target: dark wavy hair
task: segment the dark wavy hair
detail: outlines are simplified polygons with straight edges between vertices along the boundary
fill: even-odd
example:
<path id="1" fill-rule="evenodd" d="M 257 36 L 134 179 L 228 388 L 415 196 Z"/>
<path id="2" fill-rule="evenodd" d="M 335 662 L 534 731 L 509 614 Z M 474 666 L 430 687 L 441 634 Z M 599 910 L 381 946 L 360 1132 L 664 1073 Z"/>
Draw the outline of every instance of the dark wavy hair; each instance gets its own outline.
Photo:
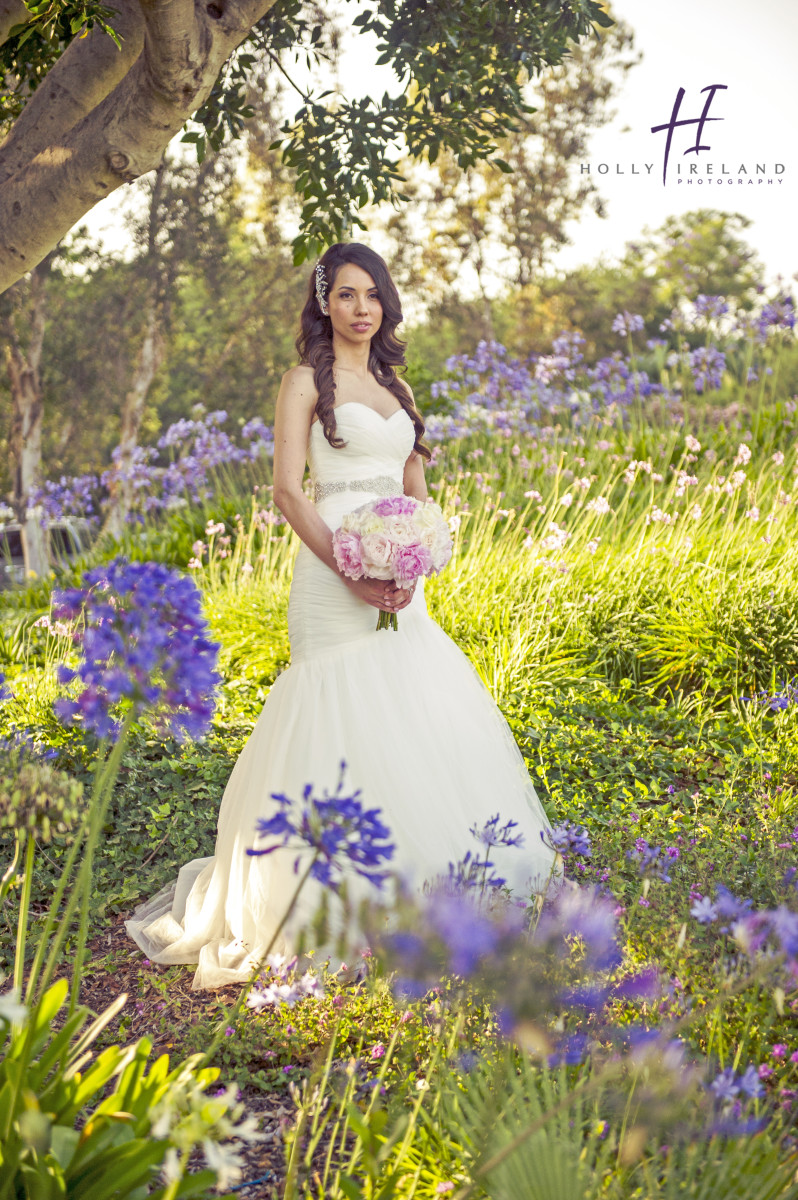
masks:
<path id="1" fill-rule="evenodd" d="M 398 373 L 406 370 L 405 345 L 396 335 L 395 330 L 403 319 L 400 298 L 385 261 L 364 243 L 333 243 L 319 260 L 324 269 L 327 297 L 331 294 L 338 271 L 344 264 L 354 264 L 366 271 L 374 281 L 383 311 L 381 326 L 371 340 L 368 366 L 375 378 L 396 397 L 411 419 L 415 429 L 414 449 L 426 460 L 431 459 L 431 451 L 423 441 L 425 425 Z M 322 313 L 316 294 L 316 268 L 309 278 L 306 302 L 301 314 L 299 335 L 295 341 L 301 363 L 312 366 L 318 395 L 315 410 L 329 444 L 335 448 L 342 448 L 347 444 L 337 433 L 334 412 L 335 389 L 334 372 L 333 331 L 330 318 Z"/>

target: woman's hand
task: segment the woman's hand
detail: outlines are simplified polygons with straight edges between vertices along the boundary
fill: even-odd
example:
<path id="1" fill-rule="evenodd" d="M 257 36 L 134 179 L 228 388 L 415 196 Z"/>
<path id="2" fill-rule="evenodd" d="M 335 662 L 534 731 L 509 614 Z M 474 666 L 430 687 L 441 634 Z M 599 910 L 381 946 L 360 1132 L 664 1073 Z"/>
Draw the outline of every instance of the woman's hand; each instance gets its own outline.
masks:
<path id="1" fill-rule="evenodd" d="M 355 581 L 342 576 L 347 585 L 360 599 L 382 611 L 389 612 L 398 612 L 409 604 L 414 596 L 415 584 L 407 589 L 398 588 L 393 580 L 382 580 L 363 578 Z"/>

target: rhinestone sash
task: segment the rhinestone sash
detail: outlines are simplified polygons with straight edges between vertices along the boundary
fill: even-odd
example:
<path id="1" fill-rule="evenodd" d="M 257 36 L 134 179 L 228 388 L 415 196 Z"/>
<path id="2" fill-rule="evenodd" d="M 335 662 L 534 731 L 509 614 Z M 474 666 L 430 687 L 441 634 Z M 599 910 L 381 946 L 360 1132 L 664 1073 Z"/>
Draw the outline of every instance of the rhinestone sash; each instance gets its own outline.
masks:
<path id="1" fill-rule="evenodd" d="M 324 483 L 315 483 L 314 488 L 314 502 L 317 504 L 328 496 L 349 490 L 375 493 L 382 496 L 403 495 L 404 488 L 403 483 L 390 476 L 379 476 L 371 478 L 351 481 L 339 481 Z"/>

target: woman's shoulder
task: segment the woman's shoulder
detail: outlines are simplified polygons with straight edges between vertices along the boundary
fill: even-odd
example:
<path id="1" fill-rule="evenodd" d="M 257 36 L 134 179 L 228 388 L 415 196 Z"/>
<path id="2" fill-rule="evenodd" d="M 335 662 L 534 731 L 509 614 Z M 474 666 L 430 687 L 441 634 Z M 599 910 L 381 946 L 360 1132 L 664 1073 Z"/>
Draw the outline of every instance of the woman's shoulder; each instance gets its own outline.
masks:
<path id="1" fill-rule="evenodd" d="M 283 383 L 292 390 L 299 390 L 305 392 L 311 390 L 317 394 L 313 369 L 308 363 L 300 363 L 288 369 L 284 374 L 282 378 Z"/>

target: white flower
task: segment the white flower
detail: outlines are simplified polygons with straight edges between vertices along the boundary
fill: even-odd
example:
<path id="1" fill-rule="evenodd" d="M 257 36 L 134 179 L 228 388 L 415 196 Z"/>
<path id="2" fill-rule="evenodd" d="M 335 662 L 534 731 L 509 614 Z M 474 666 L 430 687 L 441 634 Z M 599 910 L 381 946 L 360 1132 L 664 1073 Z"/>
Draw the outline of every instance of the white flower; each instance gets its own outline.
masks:
<path id="1" fill-rule="evenodd" d="M 691 453 L 698 453 L 701 448 L 700 442 L 694 437 L 688 434 L 685 438 L 685 445 L 687 450 Z"/>
<path id="2" fill-rule="evenodd" d="M 776 451 L 771 457 L 771 461 L 777 466 L 783 465 L 784 461 L 784 454 L 780 451 Z"/>
<path id="3" fill-rule="evenodd" d="M 387 580 L 393 577 L 393 570 L 391 563 L 393 547 L 389 539 L 383 533 L 366 533 L 361 540 L 361 551 L 363 564 L 369 577 Z"/>
<path id="4" fill-rule="evenodd" d="M 653 506 L 650 512 L 646 517 L 646 524 L 653 522 L 668 525 L 672 525 L 678 514 L 670 514 L 665 512 L 656 506 Z"/>
<path id="5" fill-rule="evenodd" d="M 745 465 L 750 461 L 752 456 L 750 448 L 744 443 L 740 443 L 738 447 L 738 451 L 733 463 L 736 465 Z"/>
<path id="6" fill-rule="evenodd" d="M 597 550 L 600 538 L 596 537 L 596 538 L 591 539 L 587 542 L 586 547 L 589 553 L 594 554 Z"/>
<path id="7" fill-rule="evenodd" d="M 395 543 L 401 545 L 410 545 L 416 542 L 418 533 L 413 517 L 405 515 L 397 515 L 384 518 L 383 528 L 385 535 Z"/>
<path id="8" fill-rule="evenodd" d="M 538 501 L 542 500 L 542 494 L 535 490 L 530 490 L 524 493 L 524 498 L 533 500 Z"/>
<path id="9" fill-rule="evenodd" d="M 700 505 L 697 504 L 692 507 L 690 514 L 691 518 L 696 521 L 700 520 L 702 514 L 702 510 Z"/>
<path id="10" fill-rule="evenodd" d="M 277 975 L 283 976 L 295 965 L 297 960 L 296 956 L 290 959 L 286 955 L 280 954 L 269 954 L 266 959 L 267 966 Z"/>
<path id="11" fill-rule="evenodd" d="M 750 518 L 755 520 L 759 518 L 760 515 L 760 511 L 757 506 L 751 506 L 753 507 L 745 511 L 745 517 Z"/>
<path id="12" fill-rule="evenodd" d="M 169 1184 L 178 1180 L 182 1177 L 182 1170 L 178 1153 L 174 1147 L 170 1147 L 167 1151 L 163 1161 L 161 1173 L 164 1183 Z"/>
<path id="13" fill-rule="evenodd" d="M 569 493 L 565 493 L 559 500 L 560 505 L 565 507 L 569 507 L 573 502 L 573 496 Z"/>
<path id="14" fill-rule="evenodd" d="M 586 509 L 600 515 L 602 515 L 612 511 L 608 501 L 605 496 L 601 495 L 590 500 L 586 505 Z"/>
<path id="15" fill-rule="evenodd" d="M 9 1024 L 14 1023 L 20 1024 L 26 1022 L 28 1014 L 26 1006 L 20 1002 L 21 992 L 16 988 L 0 996 L 0 1019 Z"/>
<path id="16" fill-rule="evenodd" d="M 548 527 L 549 531 L 548 535 L 541 541 L 541 548 L 547 551 L 562 550 L 567 540 L 570 535 L 568 531 L 560 527 L 554 522 L 550 522 Z"/>
<path id="17" fill-rule="evenodd" d="M 223 1145 L 206 1139 L 202 1142 L 207 1166 L 217 1174 L 217 1191 L 227 1191 L 241 1180 L 243 1172 L 244 1161 L 241 1155 L 240 1148 L 234 1143 Z"/>

